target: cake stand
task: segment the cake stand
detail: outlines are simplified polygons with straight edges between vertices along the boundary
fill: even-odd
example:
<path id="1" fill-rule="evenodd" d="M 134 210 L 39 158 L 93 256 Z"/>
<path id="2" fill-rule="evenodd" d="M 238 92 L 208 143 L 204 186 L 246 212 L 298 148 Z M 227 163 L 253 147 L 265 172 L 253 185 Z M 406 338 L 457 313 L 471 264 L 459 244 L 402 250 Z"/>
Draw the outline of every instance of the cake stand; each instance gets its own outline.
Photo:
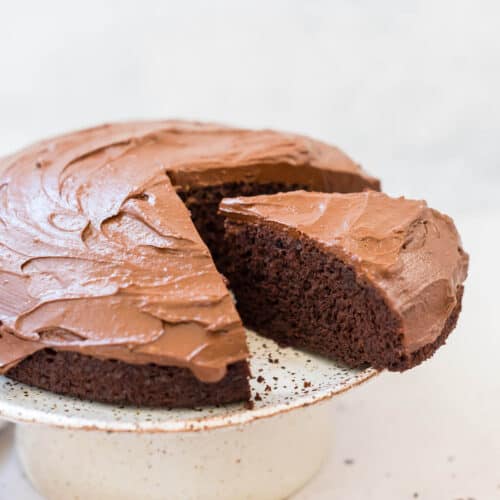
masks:
<path id="1" fill-rule="evenodd" d="M 16 423 L 16 445 L 18 455 L 28 477 L 39 492 L 50 500 L 89 499 L 123 500 L 134 499 L 260 499 L 281 499 L 300 488 L 318 470 L 331 442 L 332 425 L 328 402 L 333 397 L 371 378 L 378 372 L 374 369 L 350 370 L 329 361 L 292 349 L 282 349 L 270 340 L 248 331 L 248 339 L 251 352 L 253 409 L 241 404 L 185 410 L 148 409 L 116 406 L 82 401 L 37 389 L 0 377 L 0 416 Z"/>

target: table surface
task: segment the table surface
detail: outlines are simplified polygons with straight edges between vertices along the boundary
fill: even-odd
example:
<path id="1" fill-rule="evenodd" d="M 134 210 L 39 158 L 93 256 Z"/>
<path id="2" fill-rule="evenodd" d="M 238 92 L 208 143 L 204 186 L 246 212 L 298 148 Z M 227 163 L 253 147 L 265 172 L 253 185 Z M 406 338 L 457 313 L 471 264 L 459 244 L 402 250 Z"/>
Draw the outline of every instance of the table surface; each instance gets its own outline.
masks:
<path id="1" fill-rule="evenodd" d="M 457 219 L 467 249 L 472 255 L 470 272 L 466 287 L 463 312 L 457 328 L 446 345 L 432 359 L 416 369 L 403 374 L 385 373 L 364 385 L 336 398 L 333 406 L 332 423 L 336 429 L 332 451 L 320 472 L 306 487 L 293 496 L 293 500 L 360 499 L 365 500 L 419 498 L 428 500 L 487 499 L 500 498 L 500 421 L 500 378 L 498 374 L 498 354 L 500 343 L 494 312 L 497 305 L 496 289 L 498 273 L 495 267 L 499 238 L 492 228 L 498 227 L 500 212 L 479 218 L 465 215 Z M 13 447 L 13 434 L 11 426 L 0 434 L 0 499 L 40 500 L 21 472 Z"/>

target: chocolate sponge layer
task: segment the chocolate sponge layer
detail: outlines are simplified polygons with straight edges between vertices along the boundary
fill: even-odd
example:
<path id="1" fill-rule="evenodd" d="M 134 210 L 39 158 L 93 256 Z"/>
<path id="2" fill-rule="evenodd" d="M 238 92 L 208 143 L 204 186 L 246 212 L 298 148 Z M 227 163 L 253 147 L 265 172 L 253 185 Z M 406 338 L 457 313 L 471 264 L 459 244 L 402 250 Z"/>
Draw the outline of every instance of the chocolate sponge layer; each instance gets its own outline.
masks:
<path id="1" fill-rule="evenodd" d="M 249 399 L 250 395 L 248 383 L 249 369 L 246 360 L 229 366 L 226 376 L 218 383 L 202 383 L 193 375 L 189 369 L 171 366 L 145 365 L 134 365 L 112 360 L 103 360 L 73 352 L 55 351 L 46 349 L 31 356 L 9 371 L 7 376 L 15 380 L 57 393 L 100 402 L 119 404 L 130 404 L 140 406 L 189 407 L 230 403 Z"/>
<path id="2" fill-rule="evenodd" d="M 300 348 L 334 359 L 350 367 L 372 366 L 376 368 L 400 371 L 413 367 L 432 355 L 445 340 L 455 325 L 461 307 L 462 287 L 460 287 L 458 304 L 449 317 L 438 340 L 410 354 L 404 348 L 400 317 L 389 306 L 376 288 L 357 276 L 353 268 L 323 249 L 311 239 L 265 223 L 246 222 L 226 220 L 226 246 L 228 253 L 223 270 L 237 299 L 237 308 L 245 324 L 282 345 Z"/>

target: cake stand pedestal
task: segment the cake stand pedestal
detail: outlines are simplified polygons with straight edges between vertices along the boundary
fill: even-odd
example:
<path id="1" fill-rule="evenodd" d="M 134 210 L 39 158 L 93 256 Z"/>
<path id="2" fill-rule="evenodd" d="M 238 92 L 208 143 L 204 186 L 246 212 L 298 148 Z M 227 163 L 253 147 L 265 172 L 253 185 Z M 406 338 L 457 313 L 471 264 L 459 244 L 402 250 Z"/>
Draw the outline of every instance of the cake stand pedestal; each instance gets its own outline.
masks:
<path id="1" fill-rule="evenodd" d="M 173 410 L 120 407 L 76 400 L 29 387 L 0 377 L 0 416 L 16 423 L 16 444 L 18 455 L 28 477 L 38 491 L 49 500 L 66 500 L 76 498 L 103 498 L 107 500 L 166 499 L 278 499 L 286 497 L 301 487 L 319 468 L 331 442 L 330 435 L 333 429 L 329 402 L 333 396 L 364 382 L 376 374 L 375 370 L 350 370 L 325 360 L 291 349 L 281 349 L 273 342 L 248 331 L 248 338 L 251 351 L 252 389 L 255 408 L 249 409 L 240 404 L 221 407 L 207 407 L 189 410 Z"/>

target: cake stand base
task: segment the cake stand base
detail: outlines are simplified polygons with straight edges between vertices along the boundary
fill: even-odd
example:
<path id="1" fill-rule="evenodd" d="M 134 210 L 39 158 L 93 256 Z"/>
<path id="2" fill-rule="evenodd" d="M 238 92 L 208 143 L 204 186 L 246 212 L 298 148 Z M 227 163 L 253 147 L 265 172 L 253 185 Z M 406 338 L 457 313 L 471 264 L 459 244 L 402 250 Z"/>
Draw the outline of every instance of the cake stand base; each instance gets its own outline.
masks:
<path id="1" fill-rule="evenodd" d="M 110 432 L 99 430 L 76 430 L 32 424 L 19 424 L 16 430 L 16 442 L 18 455 L 27 475 L 34 486 L 45 498 L 52 500 L 84 499 L 129 500 L 145 499 L 160 500 L 215 499 L 219 500 L 258 499 L 283 499 L 306 483 L 319 468 L 331 442 L 332 423 L 329 403 L 323 403 L 283 413 L 247 424 L 197 432 L 148 433 Z"/>

